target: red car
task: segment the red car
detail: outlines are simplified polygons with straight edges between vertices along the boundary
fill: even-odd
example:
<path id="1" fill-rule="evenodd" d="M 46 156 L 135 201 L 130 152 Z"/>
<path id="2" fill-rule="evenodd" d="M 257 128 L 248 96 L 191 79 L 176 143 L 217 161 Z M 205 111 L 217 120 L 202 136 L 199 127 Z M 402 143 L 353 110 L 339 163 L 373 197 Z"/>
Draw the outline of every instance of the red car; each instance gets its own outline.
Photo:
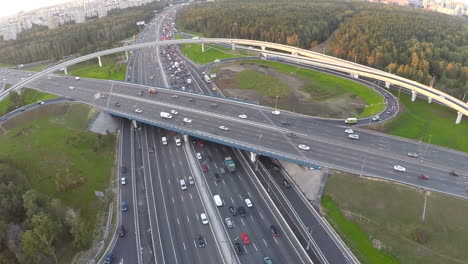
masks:
<path id="1" fill-rule="evenodd" d="M 201 139 L 199 142 L 199 146 L 202 147 L 204 146 L 204 143 Z"/>
<path id="2" fill-rule="evenodd" d="M 419 178 L 425 180 L 429 180 L 429 177 L 424 174 L 420 174 Z"/>
<path id="3" fill-rule="evenodd" d="M 208 171 L 208 167 L 206 165 L 202 165 L 201 168 L 203 172 L 207 172 Z"/>
<path id="4" fill-rule="evenodd" d="M 249 244 L 250 242 L 248 235 L 245 233 L 243 233 L 240 235 L 242 239 L 244 244 Z"/>

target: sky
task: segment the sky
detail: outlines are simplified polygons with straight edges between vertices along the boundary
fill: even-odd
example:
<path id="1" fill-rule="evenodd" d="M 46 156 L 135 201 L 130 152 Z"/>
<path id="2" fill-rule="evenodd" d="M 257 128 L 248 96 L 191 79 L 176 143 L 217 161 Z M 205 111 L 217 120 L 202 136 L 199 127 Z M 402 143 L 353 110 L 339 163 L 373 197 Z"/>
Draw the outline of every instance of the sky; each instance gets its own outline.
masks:
<path id="1" fill-rule="evenodd" d="M 70 2 L 70 0 L 0 0 L 1 5 L 0 12 L 0 17 L 8 16 L 13 15 L 21 11 L 27 11 L 38 8 L 57 4 L 61 3 Z"/>

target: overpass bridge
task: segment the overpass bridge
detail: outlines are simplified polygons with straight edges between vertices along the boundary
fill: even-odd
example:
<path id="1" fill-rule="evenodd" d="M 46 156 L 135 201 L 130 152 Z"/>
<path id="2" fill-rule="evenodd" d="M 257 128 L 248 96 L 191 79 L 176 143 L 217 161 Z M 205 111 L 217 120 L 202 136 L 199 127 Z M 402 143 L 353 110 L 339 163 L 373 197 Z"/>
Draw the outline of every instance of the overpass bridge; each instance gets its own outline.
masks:
<path id="1" fill-rule="evenodd" d="M 104 109 L 107 113 L 164 128 L 184 134 L 230 146 L 251 152 L 253 157 L 257 154 L 288 161 L 309 167 L 316 168 L 323 166 L 339 169 L 348 172 L 388 179 L 414 185 L 422 185 L 417 178 L 421 172 L 432 176 L 430 181 L 424 182 L 425 188 L 467 198 L 468 183 L 464 181 L 464 177 L 447 176 L 452 169 L 463 173 L 468 171 L 468 154 L 428 145 L 424 143 L 394 137 L 379 133 L 355 129 L 361 135 L 359 140 L 347 139 L 343 126 L 324 122 L 311 117 L 284 111 L 277 115 L 271 113 L 274 109 L 248 102 L 143 85 L 124 82 L 81 78 L 78 82 L 69 76 L 49 74 L 44 79 L 34 80 L 29 83 L 28 87 L 63 96 Z M 424 163 L 407 156 L 410 151 L 424 154 Z M 174 109 L 179 113 L 170 119 L 160 117 L 160 111 L 169 112 Z M 395 172 L 392 167 L 397 164 L 408 168 L 406 173 Z M 309 151 L 297 148 L 302 144 L 311 147 Z M 154 94 L 147 93 L 149 88 L 156 88 L 158 92 Z M 191 123 L 183 122 L 184 118 L 192 119 Z M 218 126 L 227 126 L 228 130 L 221 130 Z M 242 114 L 248 117 L 245 119 L 239 118 Z M 290 125 L 282 124 L 285 119 Z M 141 113 L 135 112 L 141 108 Z"/>
<path id="2" fill-rule="evenodd" d="M 456 124 L 460 123 L 463 115 L 468 115 L 468 104 L 459 100 L 456 98 L 433 88 L 402 77 L 369 67 L 347 61 L 315 52 L 281 44 L 252 40 L 217 38 L 202 38 L 198 39 L 187 39 L 171 40 L 141 43 L 102 51 L 69 60 L 51 67 L 24 80 L 18 83 L 9 89 L 0 93 L 0 100 L 3 100 L 11 90 L 19 89 L 46 75 L 63 69 L 67 74 L 67 66 L 68 66 L 96 58 L 102 67 L 101 56 L 107 55 L 120 52 L 124 52 L 128 55 L 127 51 L 138 49 L 164 45 L 194 43 L 201 44 L 204 51 L 204 44 L 220 44 L 231 45 L 234 50 L 236 45 L 253 46 L 258 47 L 265 52 L 275 52 L 279 51 L 289 53 L 298 61 L 307 64 L 348 73 L 356 78 L 363 76 L 384 82 L 387 89 L 391 85 L 397 85 L 412 92 L 412 100 L 414 101 L 418 93 L 422 94 L 427 97 L 429 101 L 436 100 L 449 107 L 457 111 Z"/>

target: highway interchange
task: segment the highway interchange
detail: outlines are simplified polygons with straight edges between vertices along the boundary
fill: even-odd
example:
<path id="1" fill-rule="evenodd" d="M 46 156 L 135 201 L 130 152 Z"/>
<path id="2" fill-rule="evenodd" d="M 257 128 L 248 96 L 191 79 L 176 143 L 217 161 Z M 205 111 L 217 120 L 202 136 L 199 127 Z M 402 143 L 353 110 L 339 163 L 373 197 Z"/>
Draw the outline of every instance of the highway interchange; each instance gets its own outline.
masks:
<path id="1" fill-rule="evenodd" d="M 466 197 L 468 184 L 467 175 L 450 176 L 448 172 L 452 170 L 468 172 L 467 154 L 434 146 L 425 143 L 402 139 L 354 128 L 360 135 L 358 142 L 347 138 L 343 127 L 330 122 L 283 111 L 279 116 L 271 115 L 271 109 L 248 103 L 241 103 L 213 97 L 204 97 L 172 90 L 158 89 L 158 95 L 148 95 L 148 87 L 136 84 L 167 87 L 171 85 L 160 59 L 160 48 L 148 48 L 135 51 L 131 57 L 128 66 L 128 75 L 135 84 L 85 79 L 77 81 L 70 77 L 50 75 L 50 79 L 35 81 L 31 87 L 65 96 L 143 121 L 217 141 L 274 157 L 286 157 L 292 160 L 306 163 L 311 160 L 318 164 L 366 175 L 386 178 L 451 194 Z M 205 186 L 210 194 L 221 194 L 226 204 L 242 205 L 243 198 L 250 197 L 254 204 L 245 218 L 231 216 L 226 205 L 219 209 L 216 215 L 209 215 L 210 221 L 219 220 L 224 227 L 224 218 L 231 217 L 235 223 L 235 228 L 225 230 L 231 241 L 240 241 L 239 233 L 247 232 L 253 243 L 244 247 L 245 252 L 239 259 L 241 263 L 257 263 L 267 256 L 282 263 L 307 263 L 300 252 L 292 254 L 297 243 L 283 220 L 274 217 L 278 212 L 265 197 L 265 190 L 256 185 L 247 161 L 241 158 L 240 154 L 227 147 L 212 143 L 201 147 L 198 141 L 178 147 L 173 143 L 176 133 L 139 123 L 139 129 L 133 129 L 130 121 L 124 121 L 121 130 L 121 154 L 120 165 L 128 169 L 124 175 L 128 181 L 126 185 L 120 187 L 121 199 L 129 203 L 129 211 L 122 213 L 121 223 L 127 228 L 126 236 L 117 240 L 113 252 L 117 260 L 124 259 L 125 263 L 226 263 L 220 248 L 229 241 L 215 242 L 216 235 L 211 224 L 203 226 L 198 217 L 205 210 L 199 190 Z M 155 19 L 139 36 L 137 41 L 154 41 L 160 38 L 161 27 L 166 27 L 171 23 L 163 20 L 164 14 Z M 211 95 L 214 91 L 201 79 L 199 70 L 189 63 L 185 63 L 194 84 L 185 89 Z M 221 183 L 214 181 L 212 172 L 217 171 L 222 166 L 222 159 L 228 155 L 233 157 L 239 169 L 231 175 L 222 175 Z M 25 72 L 12 70 L 8 73 L 2 70 L 3 76 L 10 83 L 15 83 L 28 76 Z M 190 161 L 198 151 L 203 157 L 197 165 L 208 165 L 208 171 L 204 177 L 196 177 L 203 173 L 192 166 Z M 155 113 L 176 109 L 180 113 L 169 121 L 154 117 Z M 187 190 L 180 190 L 179 180 L 190 176 L 195 177 L 195 185 L 189 185 Z M 273 223 L 282 231 L 279 238 L 272 237 L 268 228 Z M 207 242 L 206 248 L 198 248 L 196 239 L 201 234 Z M 405 174 L 391 169 L 396 163 L 408 168 Z M 297 149 L 297 144 L 306 144 L 314 150 L 306 152 Z M 417 176 L 422 173 L 429 175 L 430 181 L 421 181 Z M 420 153 L 420 158 L 416 159 L 407 156 L 408 152 Z M 162 145 L 161 136 L 169 138 L 169 145 Z M 189 124 L 183 122 L 182 117 L 189 117 L 194 121 Z M 248 114 L 248 120 L 238 119 L 239 114 Z M 229 126 L 229 131 L 219 130 L 220 125 Z M 142 114 L 135 114 L 134 109 L 143 109 Z M 231 249 L 231 258 L 237 260 L 235 252 Z M 282 120 L 288 120 L 289 126 L 281 125 Z M 275 184 L 281 184 L 280 177 L 276 177 Z M 275 174 L 267 169 L 264 174 Z M 289 195 L 287 200 L 291 201 L 293 195 Z M 211 252 L 206 255 L 203 250 Z"/>

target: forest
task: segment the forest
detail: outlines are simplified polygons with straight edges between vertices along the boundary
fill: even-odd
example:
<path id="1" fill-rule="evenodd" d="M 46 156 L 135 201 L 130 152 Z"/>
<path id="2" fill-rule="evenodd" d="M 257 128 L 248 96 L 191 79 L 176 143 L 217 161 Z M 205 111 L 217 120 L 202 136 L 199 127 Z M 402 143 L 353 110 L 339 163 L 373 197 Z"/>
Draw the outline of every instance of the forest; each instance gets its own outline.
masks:
<path id="1" fill-rule="evenodd" d="M 110 11 L 108 16 L 100 19 L 92 20 L 86 22 L 82 24 L 70 24 L 49 30 L 45 27 L 36 25 L 31 29 L 18 35 L 17 39 L 8 41 L 0 40 L 0 63 L 17 65 L 22 64 L 50 59 L 60 60 L 65 56 L 78 53 L 84 55 L 98 51 L 118 46 L 121 46 L 121 41 L 130 37 L 139 32 L 139 28 L 136 24 L 137 21 L 150 21 L 154 16 L 153 10 L 160 10 L 167 5 L 164 3 L 154 2 L 144 6 L 130 8 Z"/>
<path id="2" fill-rule="evenodd" d="M 327 54 L 374 67 L 389 72 L 429 85 L 434 76 L 435 80 L 434 87 L 461 99 L 468 90 L 468 18 L 450 16 L 438 13 L 410 8 L 362 2 L 346 2 L 326 0 L 282 1 L 256 0 L 258 1 L 229 1 L 188 6 L 177 16 L 177 25 L 183 31 L 198 33 L 205 37 L 228 37 L 261 40 L 296 46 L 310 50 L 323 42 Z"/>

